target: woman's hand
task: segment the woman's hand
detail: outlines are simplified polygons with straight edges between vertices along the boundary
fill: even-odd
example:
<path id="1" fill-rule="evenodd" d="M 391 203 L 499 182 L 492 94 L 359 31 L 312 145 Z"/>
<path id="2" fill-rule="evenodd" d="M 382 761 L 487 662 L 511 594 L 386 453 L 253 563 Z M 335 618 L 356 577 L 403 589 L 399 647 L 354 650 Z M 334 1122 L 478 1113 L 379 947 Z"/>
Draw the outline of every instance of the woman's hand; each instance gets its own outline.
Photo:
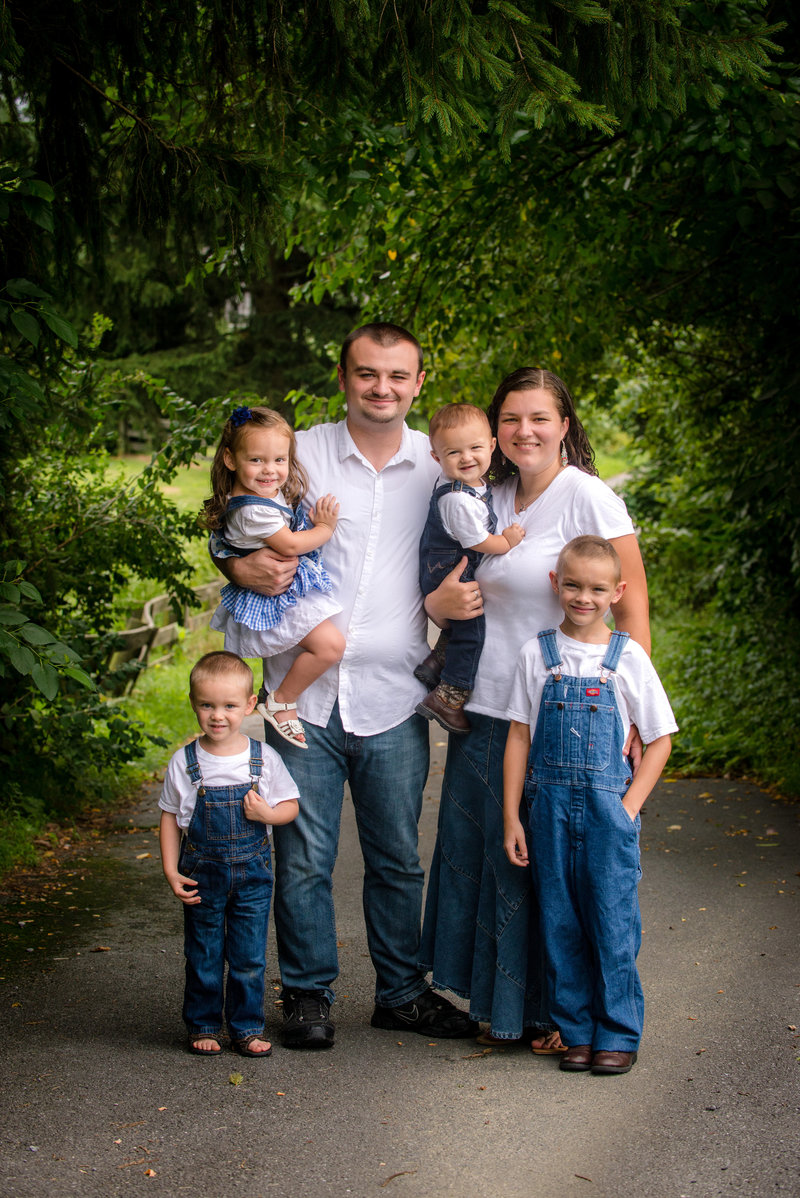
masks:
<path id="1" fill-rule="evenodd" d="M 464 555 L 456 566 L 444 579 L 437 589 L 430 593 L 425 600 L 425 609 L 432 621 L 440 627 L 446 627 L 450 620 L 465 620 L 483 614 L 483 603 L 479 585 L 473 580 L 462 582 L 461 577 L 469 559 Z"/>
<path id="2" fill-rule="evenodd" d="M 266 546 L 244 557 L 213 558 L 214 563 L 227 579 L 244 588 L 269 596 L 274 596 L 285 592 L 292 582 L 297 566 L 297 556 L 283 556 Z"/>
<path id="3" fill-rule="evenodd" d="M 634 777 L 639 770 L 643 757 L 644 749 L 643 742 L 638 729 L 635 724 L 631 724 L 628 735 L 623 750 L 623 755 L 630 758 L 632 767 Z"/>

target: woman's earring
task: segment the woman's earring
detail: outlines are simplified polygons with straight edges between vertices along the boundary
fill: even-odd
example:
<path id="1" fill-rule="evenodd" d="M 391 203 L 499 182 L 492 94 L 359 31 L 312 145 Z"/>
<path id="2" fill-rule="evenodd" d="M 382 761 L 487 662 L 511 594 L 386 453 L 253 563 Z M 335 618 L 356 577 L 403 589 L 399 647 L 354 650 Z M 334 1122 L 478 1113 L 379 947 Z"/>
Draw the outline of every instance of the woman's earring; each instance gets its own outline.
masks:
<path id="1" fill-rule="evenodd" d="M 507 460 L 505 456 L 506 455 L 501 455 L 501 464 L 504 469 L 508 464 Z"/>
<path id="2" fill-rule="evenodd" d="M 569 461 L 565 443 L 562 439 L 560 450 L 560 456 L 561 466 L 564 467 L 568 465 Z"/>

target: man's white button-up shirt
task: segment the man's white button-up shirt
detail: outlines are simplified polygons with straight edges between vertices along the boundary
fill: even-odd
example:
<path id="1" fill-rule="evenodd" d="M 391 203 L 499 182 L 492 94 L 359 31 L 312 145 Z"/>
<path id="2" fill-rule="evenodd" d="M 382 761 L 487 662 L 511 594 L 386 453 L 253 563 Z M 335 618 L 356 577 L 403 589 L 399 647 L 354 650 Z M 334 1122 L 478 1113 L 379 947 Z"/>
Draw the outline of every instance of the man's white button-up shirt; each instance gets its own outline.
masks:
<path id="1" fill-rule="evenodd" d="M 323 547 L 323 558 L 342 612 L 333 619 L 348 641 L 341 664 L 328 670 L 302 694 L 297 705 L 300 719 L 325 727 L 338 696 L 344 730 L 360 736 L 374 735 L 396 726 L 411 715 L 425 692 L 412 670 L 427 655 L 426 620 L 419 585 L 419 543 L 438 469 L 430 454 L 428 437 L 404 425 L 400 449 L 381 471 L 376 471 L 355 445 L 344 421 L 297 432 L 298 456 L 309 478 L 308 506 L 329 492 L 340 501 L 339 521 L 333 536 Z M 285 674 L 296 650 L 266 660 L 267 685 L 272 690 Z"/>

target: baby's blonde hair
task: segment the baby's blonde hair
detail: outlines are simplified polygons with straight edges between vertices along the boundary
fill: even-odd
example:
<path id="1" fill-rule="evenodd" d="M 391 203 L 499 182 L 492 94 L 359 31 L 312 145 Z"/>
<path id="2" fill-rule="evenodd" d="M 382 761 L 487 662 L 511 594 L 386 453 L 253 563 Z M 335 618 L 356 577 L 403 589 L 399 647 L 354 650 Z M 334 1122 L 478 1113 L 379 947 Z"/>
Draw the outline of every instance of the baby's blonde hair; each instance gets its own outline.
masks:
<path id="1" fill-rule="evenodd" d="M 472 420 L 477 420 L 484 424 L 486 433 L 492 436 L 488 418 L 485 412 L 475 405 L 467 403 L 451 403 L 437 410 L 431 418 L 429 426 L 429 438 L 432 444 L 437 433 L 459 427 L 467 424 Z"/>

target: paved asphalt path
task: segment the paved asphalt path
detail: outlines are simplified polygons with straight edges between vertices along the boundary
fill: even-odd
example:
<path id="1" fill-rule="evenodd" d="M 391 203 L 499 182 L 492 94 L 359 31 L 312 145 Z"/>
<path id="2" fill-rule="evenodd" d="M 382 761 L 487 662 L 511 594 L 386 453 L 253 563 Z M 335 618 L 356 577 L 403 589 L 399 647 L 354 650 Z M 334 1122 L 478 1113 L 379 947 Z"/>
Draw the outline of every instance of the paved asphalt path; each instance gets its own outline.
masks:
<path id="1" fill-rule="evenodd" d="M 640 962 L 647 1002 L 647 1027 L 638 1065 L 625 1077 L 559 1073 L 557 1058 L 536 1058 L 524 1047 L 484 1050 L 473 1041 L 437 1041 L 369 1028 L 373 981 L 360 910 L 361 866 L 349 802 L 335 879 L 341 957 L 335 1049 L 322 1053 L 290 1052 L 279 1047 L 275 981 L 268 988 L 267 1023 L 277 1044 L 271 1060 L 249 1061 L 227 1052 L 212 1060 L 187 1055 L 180 1016 L 182 961 L 180 908 L 162 879 L 154 830 L 158 787 L 81 857 L 68 863 L 42 900 L 3 906 L 0 961 L 2 1116 L 0 1120 L 0 1195 L 27 1198 L 76 1194 L 302 1198 L 393 1196 L 397 1198 L 498 1198 L 645 1195 L 659 1198 L 800 1195 L 800 949 L 798 933 L 800 806 L 774 800 L 753 785 L 709 779 L 661 782 L 644 814 L 642 904 L 645 933 Z M 443 751 L 434 732 L 434 760 L 421 825 L 423 858 L 427 862 L 434 842 Z M 277 976 L 273 945 L 267 976 Z"/>

